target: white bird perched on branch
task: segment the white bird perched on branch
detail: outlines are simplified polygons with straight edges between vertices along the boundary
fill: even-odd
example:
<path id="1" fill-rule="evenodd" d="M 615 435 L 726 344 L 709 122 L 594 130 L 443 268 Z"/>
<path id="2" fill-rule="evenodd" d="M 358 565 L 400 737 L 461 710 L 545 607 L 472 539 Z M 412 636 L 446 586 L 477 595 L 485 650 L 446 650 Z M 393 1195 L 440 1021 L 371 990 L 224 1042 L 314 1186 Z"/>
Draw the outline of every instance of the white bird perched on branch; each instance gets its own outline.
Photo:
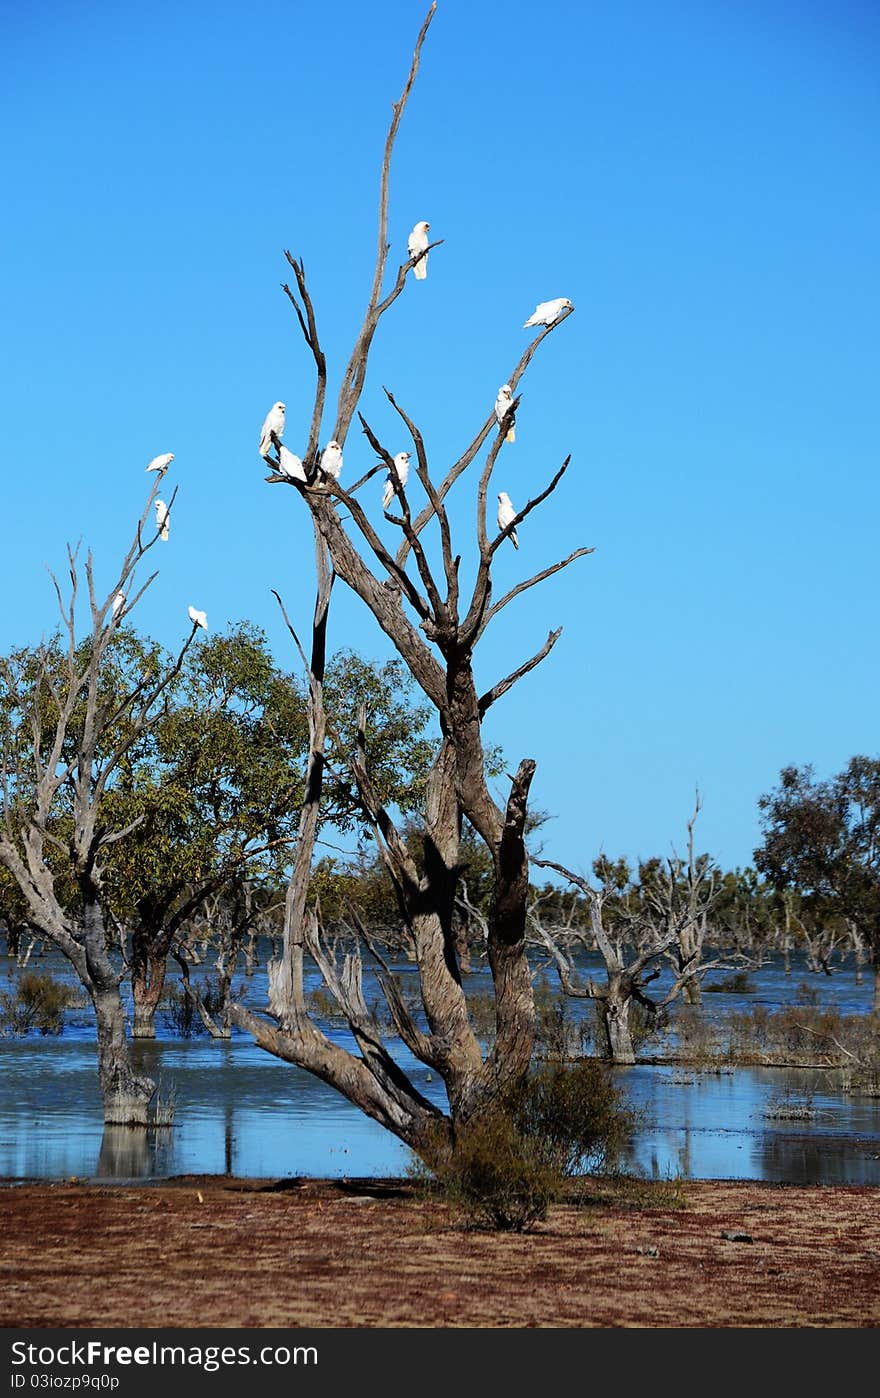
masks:
<path id="1" fill-rule="evenodd" d="M 411 259 L 421 253 L 426 253 L 413 268 L 415 278 L 421 280 L 427 279 L 427 255 L 426 250 L 429 244 L 428 233 L 430 226 L 428 222 L 423 220 L 415 224 L 408 238 L 408 251 Z"/>
<path id="2" fill-rule="evenodd" d="M 500 388 L 495 403 L 495 414 L 499 427 L 511 406 L 512 398 L 512 391 L 509 384 L 503 384 Z M 505 438 L 506 443 L 512 444 L 516 441 L 514 423 L 512 419 Z"/>
<path id="3" fill-rule="evenodd" d="M 326 474 L 335 479 L 339 478 L 343 464 L 343 455 L 339 443 L 334 439 L 327 443 L 320 460 L 320 469 Z"/>
<path id="4" fill-rule="evenodd" d="M 572 302 L 567 298 L 558 298 L 538 304 L 533 314 L 524 324 L 523 328 L 540 325 L 551 325 L 560 317 L 563 311 L 573 309 Z"/>
<path id="5" fill-rule="evenodd" d="M 395 475 L 401 487 L 405 487 L 408 479 L 409 469 L 410 453 L 403 451 L 396 454 L 393 460 L 393 468 L 389 468 L 383 491 L 383 510 L 387 511 L 395 495 Z"/>
<path id="6" fill-rule="evenodd" d="M 174 453 L 167 453 L 155 457 L 150 461 L 146 468 L 146 472 L 159 472 L 160 478 L 164 475 L 174 458 Z"/>
<path id="7" fill-rule="evenodd" d="M 112 605 L 112 617 L 116 618 L 124 606 L 126 601 L 126 594 L 120 591 L 114 597 Z"/>
<path id="8" fill-rule="evenodd" d="M 497 522 L 499 530 L 503 531 L 515 518 L 517 513 L 508 495 L 504 492 L 498 492 L 498 505 Z M 509 537 L 515 549 L 518 549 L 518 541 L 515 529 L 510 532 Z"/>
<path id="9" fill-rule="evenodd" d="M 207 618 L 206 612 L 198 610 L 189 604 L 187 611 L 190 618 L 194 625 L 208 631 Z"/>
<path id="10" fill-rule="evenodd" d="M 302 460 L 281 444 L 279 450 L 279 469 L 282 474 L 305 483 L 307 479 Z"/>
<path id="11" fill-rule="evenodd" d="M 169 523 L 170 517 L 168 507 L 162 499 L 155 500 L 156 522 L 156 526 L 160 536 L 163 541 L 167 541 L 169 536 Z"/>
<path id="12" fill-rule="evenodd" d="M 271 450 L 273 443 L 273 437 L 280 440 L 283 434 L 285 423 L 285 404 L 279 401 L 274 404 L 267 415 L 262 426 L 259 451 L 265 459 Z"/>

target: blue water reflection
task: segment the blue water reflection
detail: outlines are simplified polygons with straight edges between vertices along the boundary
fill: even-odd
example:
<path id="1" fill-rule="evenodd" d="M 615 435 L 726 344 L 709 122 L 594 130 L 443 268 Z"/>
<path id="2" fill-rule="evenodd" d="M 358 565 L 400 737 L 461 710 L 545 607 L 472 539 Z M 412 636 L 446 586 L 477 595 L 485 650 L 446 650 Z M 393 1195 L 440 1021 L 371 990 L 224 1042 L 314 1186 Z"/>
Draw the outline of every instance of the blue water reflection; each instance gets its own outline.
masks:
<path id="1" fill-rule="evenodd" d="M 409 1151 L 397 1140 L 316 1079 L 259 1051 L 242 1035 L 229 1042 L 175 1038 L 167 1021 L 159 1020 L 159 1039 L 132 1045 L 136 1060 L 175 1101 L 174 1128 L 152 1132 L 104 1131 L 96 1078 L 93 1030 L 87 1012 L 81 1012 L 61 1039 L 33 1037 L 0 1041 L 0 1176 L 20 1179 L 73 1177 L 144 1178 L 189 1173 L 233 1174 L 265 1177 L 402 1175 L 409 1163 Z M 841 1095 L 836 1074 L 817 1070 L 744 1069 L 718 1074 L 660 1064 L 616 1070 L 628 1098 L 639 1114 L 639 1125 L 625 1164 L 654 1177 L 745 1178 L 798 1182 L 880 1184 L 880 1100 Z M 706 996 L 703 1013 L 710 1019 L 726 1010 L 756 1003 L 791 1004 L 805 973 L 786 977 L 777 964 L 753 973 L 756 989 L 750 996 Z M 869 1008 L 870 986 L 845 972 L 821 983 L 823 1001 L 851 1014 Z M 395 1053 L 426 1096 L 443 1104 L 443 1084 L 395 1044 Z M 247 999 L 257 1006 L 266 1001 L 262 973 L 247 984 Z"/>

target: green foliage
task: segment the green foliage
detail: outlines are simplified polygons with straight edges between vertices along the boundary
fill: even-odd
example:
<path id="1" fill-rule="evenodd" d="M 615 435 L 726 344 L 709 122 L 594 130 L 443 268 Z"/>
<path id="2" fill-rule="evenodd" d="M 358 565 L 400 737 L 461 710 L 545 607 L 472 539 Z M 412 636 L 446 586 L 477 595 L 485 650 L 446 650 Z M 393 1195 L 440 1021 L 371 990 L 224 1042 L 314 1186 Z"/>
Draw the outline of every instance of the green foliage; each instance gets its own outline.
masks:
<path id="1" fill-rule="evenodd" d="M 759 799 L 764 841 L 755 854 L 757 866 L 779 889 L 797 889 L 818 917 L 840 914 L 851 919 L 880 954 L 880 758 L 854 756 L 843 771 L 823 782 L 817 779 L 811 766 L 783 768 L 777 788 Z"/>
<path id="2" fill-rule="evenodd" d="M 436 752 L 436 741 L 426 734 L 432 710 L 413 701 L 415 685 L 404 663 L 397 658 L 381 663 L 370 662 L 348 649 L 335 654 L 325 674 L 324 701 L 328 717 L 338 740 L 331 738 L 329 753 L 331 764 L 355 750 L 360 709 L 364 706 L 367 761 L 373 784 L 383 805 L 400 811 L 405 817 L 419 811 L 423 805 L 427 775 Z M 346 831 L 364 828 L 365 823 L 355 794 L 345 777 L 327 787 L 327 819 L 338 829 Z"/>
<path id="3" fill-rule="evenodd" d="M 49 974 L 27 971 L 20 977 L 14 993 L 4 993 L 0 998 L 0 1025 L 5 1033 L 21 1037 L 33 1029 L 44 1035 L 60 1035 L 63 1031 L 65 1010 L 78 1004 L 78 998 L 73 989 Z"/>
<path id="4" fill-rule="evenodd" d="M 0 864 L 0 925 L 6 937 L 7 949 L 10 955 L 16 955 L 21 936 L 28 926 L 28 906 L 17 882 L 5 867 Z"/>
<path id="5" fill-rule="evenodd" d="M 162 918 L 195 883 L 226 883 L 249 857 L 262 851 L 272 863 L 272 851 L 281 851 L 294 834 L 297 803 L 301 795 L 308 730 L 301 694 L 295 682 L 274 667 L 262 631 L 241 623 L 189 650 L 175 694 L 136 760 L 127 764 L 105 803 L 106 818 L 117 826 L 139 822 L 126 839 L 111 849 L 105 887 L 113 910 L 119 918 Z"/>
<path id="6" fill-rule="evenodd" d="M 570 1064 L 548 1059 L 492 1109 L 456 1129 L 452 1149 L 438 1154 L 429 1167 L 416 1166 L 417 1177 L 430 1176 L 441 1194 L 469 1225 L 521 1233 L 546 1216 L 549 1205 L 563 1197 L 573 1178 L 587 1171 L 600 1171 L 615 1164 L 631 1130 L 633 1118 L 624 1107 L 608 1070 L 589 1059 Z"/>

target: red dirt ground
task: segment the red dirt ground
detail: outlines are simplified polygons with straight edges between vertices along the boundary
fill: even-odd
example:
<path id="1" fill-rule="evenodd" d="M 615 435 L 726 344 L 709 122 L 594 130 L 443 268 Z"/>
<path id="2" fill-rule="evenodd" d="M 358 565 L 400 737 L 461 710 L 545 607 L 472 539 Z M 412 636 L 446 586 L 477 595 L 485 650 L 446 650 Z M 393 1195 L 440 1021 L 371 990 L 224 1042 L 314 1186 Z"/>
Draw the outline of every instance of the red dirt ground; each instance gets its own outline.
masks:
<path id="1" fill-rule="evenodd" d="M 0 1322 L 3 1326 L 144 1327 L 176 1326 L 309 1327 L 873 1326 L 880 1322 L 880 1188 L 799 1187 L 707 1182 L 685 1184 L 680 1208 L 663 1188 L 636 1207 L 612 1190 L 586 1206 L 560 1205 L 531 1236 L 465 1232 L 443 1207 L 389 1183 L 271 1182 L 210 1177 L 181 1179 L 153 1186 L 29 1185 L 0 1189 L 0 1234 L 3 1238 Z M 723 1231 L 748 1233 L 752 1243 L 725 1240 Z"/>

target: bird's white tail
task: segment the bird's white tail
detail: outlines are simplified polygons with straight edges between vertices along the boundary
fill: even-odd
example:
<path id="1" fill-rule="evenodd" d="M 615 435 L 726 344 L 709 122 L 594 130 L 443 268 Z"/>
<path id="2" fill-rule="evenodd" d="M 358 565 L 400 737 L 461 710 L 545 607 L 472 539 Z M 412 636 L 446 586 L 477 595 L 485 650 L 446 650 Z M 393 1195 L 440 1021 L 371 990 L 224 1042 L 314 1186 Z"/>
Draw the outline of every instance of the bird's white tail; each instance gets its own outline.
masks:
<path id="1" fill-rule="evenodd" d="M 394 493 L 393 483 L 389 479 L 385 485 L 383 493 L 383 509 L 387 511 L 391 503 Z"/>
<path id="2" fill-rule="evenodd" d="M 508 444 L 512 444 L 516 441 L 515 428 L 512 424 L 508 431 L 505 439 Z"/>
<path id="3" fill-rule="evenodd" d="M 413 268 L 415 278 L 419 280 L 424 280 L 427 276 L 427 255 L 425 255 Z"/>
<path id="4" fill-rule="evenodd" d="M 518 550 L 518 542 L 517 535 L 515 530 L 513 530 L 510 535 L 510 539 L 514 546 L 514 548 Z"/>

